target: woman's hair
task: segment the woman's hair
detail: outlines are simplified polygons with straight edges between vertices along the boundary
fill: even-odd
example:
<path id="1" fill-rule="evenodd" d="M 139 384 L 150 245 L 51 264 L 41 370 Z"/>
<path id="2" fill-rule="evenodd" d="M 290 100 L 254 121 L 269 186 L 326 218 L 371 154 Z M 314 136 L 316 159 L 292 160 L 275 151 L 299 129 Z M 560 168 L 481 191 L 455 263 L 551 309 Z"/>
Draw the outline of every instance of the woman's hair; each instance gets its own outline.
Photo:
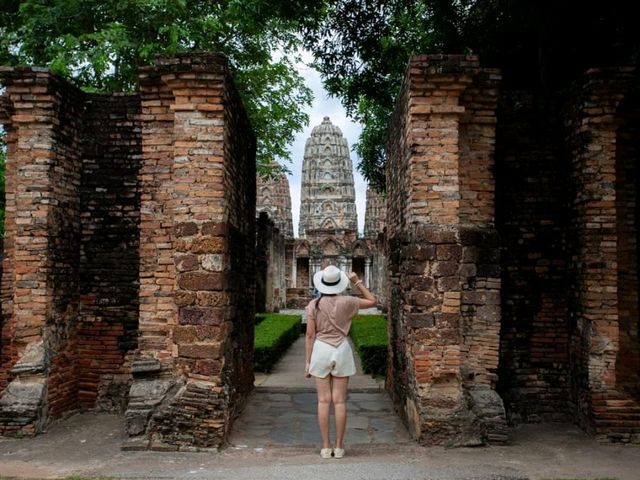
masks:
<path id="1" fill-rule="evenodd" d="M 319 309 L 320 300 L 321 300 L 324 295 L 324 294 L 321 293 L 319 297 L 317 298 L 315 308 L 316 312 L 316 314 Z"/>
<path id="2" fill-rule="evenodd" d="M 321 293 L 317 300 L 316 299 L 316 304 L 315 306 L 316 314 L 319 309 L 320 300 L 325 296 L 335 296 L 335 294 L 327 294 Z"/>

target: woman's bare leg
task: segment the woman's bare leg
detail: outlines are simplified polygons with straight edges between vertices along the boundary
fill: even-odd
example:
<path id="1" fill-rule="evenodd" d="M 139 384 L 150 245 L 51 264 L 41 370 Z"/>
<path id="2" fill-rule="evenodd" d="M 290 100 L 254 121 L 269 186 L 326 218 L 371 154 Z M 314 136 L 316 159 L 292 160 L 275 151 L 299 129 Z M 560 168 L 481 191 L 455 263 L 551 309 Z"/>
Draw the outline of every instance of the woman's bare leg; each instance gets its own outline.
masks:
<path id="1" fill-rule="evenodd" d="M 316 385 L 318 400 L 318 422 L 323 444 L 323 448 L 331 448 L 329 437 L 329 424 L 330 406 L 332 397 L 331 384 L 331 376 L 329 375 L 324 378 L 316 378 Z"/>
<path id="2" fill-rule="evenodd" d="M 344 437 L 345 433 L 347 416 L 346 406 L 348 383 L 350 377 L 332 377 L 332 384 L 331 397 L 334 405 L 336 428 L 336 448 L 343 448 Z"/>

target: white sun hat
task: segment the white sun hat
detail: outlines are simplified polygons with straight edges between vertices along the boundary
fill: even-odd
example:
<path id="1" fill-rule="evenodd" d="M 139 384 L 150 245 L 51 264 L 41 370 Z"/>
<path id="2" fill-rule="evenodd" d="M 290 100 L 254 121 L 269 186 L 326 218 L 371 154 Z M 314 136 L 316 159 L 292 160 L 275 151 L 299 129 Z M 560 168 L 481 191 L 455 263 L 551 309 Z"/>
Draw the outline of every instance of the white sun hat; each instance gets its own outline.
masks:
<path id="1" fill-rule="evenodd" d="M 324 294 L 337 294 L 345 290 L 349 283 L 347 275 L 334 265 L 329 265 L 324 269 L 314 274 L 313 281 L 314 285 L 318 291 Z"/>

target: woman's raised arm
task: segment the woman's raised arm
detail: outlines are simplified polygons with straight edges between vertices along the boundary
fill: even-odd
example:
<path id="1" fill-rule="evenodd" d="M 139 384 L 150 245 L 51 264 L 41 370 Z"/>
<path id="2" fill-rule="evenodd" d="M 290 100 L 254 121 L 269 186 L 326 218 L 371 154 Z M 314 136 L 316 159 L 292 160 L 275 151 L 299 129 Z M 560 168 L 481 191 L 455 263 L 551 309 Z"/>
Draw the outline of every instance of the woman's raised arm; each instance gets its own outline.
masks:
<path id="1" fill-rule="evenodd" d="M 348 276 L 353 285 L 363 296 L 360 300 L 359 309 L 371 308 L 376 307 L 377 303 L 375 296 L 365 287 L 363 281 L 358 278 L 357 274 L 350 272 Z"/>

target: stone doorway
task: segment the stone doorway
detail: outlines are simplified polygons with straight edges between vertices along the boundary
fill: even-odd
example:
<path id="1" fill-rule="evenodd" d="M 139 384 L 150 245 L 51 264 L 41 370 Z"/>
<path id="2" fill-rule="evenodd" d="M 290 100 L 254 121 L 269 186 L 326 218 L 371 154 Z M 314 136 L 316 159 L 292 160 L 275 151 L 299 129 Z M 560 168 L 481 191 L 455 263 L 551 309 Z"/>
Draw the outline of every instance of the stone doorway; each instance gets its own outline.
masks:
<path id="1" fill-rule="evenodd" d="M 354 257 L 352 260 L 352 271 L 357 274 L 359 278 L 363 279 L 364 282 L 365 280 L 365 285 L 367 279 L 365 273 L 365 259 L 361 257 Z"/>
<path id="2" fill-rule="evenodd" d="M 308 290 L 310 286 L 309 279 L 310 260 L 307 256 L 303 258 L 296 258 L 296 288 Z"/>

